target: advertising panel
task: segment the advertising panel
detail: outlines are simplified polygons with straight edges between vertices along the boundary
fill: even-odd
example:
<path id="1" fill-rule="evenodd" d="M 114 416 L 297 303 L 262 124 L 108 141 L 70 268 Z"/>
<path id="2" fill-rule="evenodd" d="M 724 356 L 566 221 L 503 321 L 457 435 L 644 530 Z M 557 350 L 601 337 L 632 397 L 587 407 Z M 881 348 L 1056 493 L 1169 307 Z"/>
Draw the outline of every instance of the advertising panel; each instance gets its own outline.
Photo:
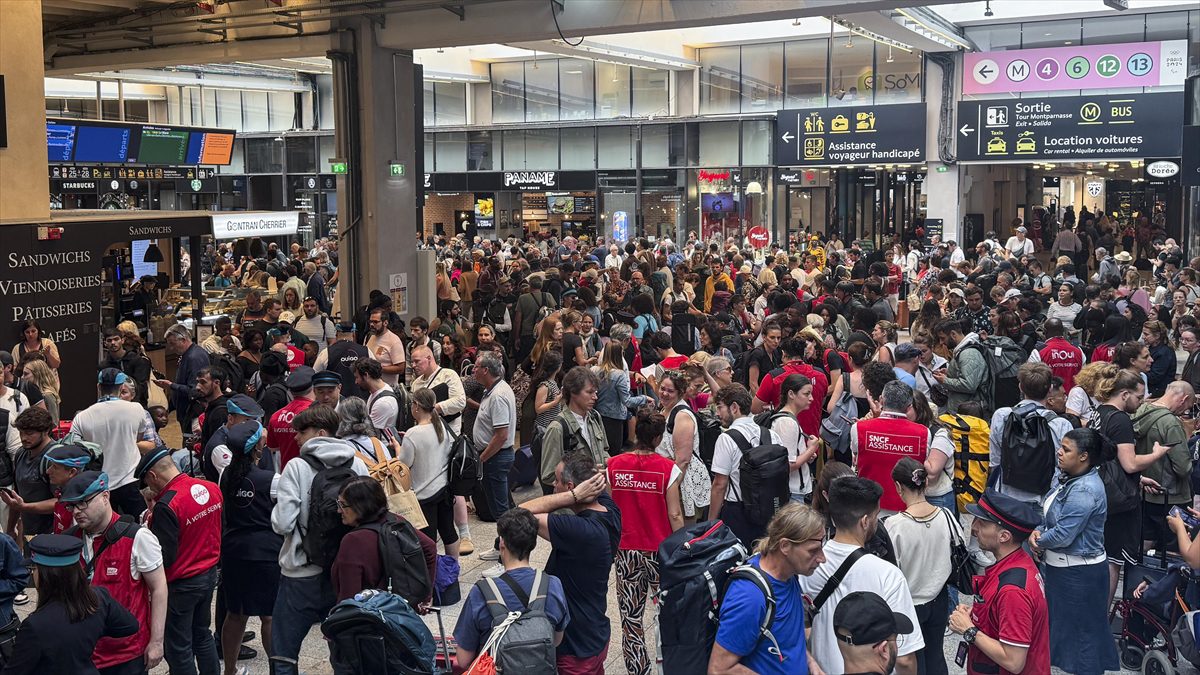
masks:
<path id="1" fill-rule="evenodd" d="M 963 95 L 982 95 L 1006 93 L 1183 85 L 1187 74 L 1187 40 L 1080 46 L 974 53 L 964 54 Z"/>
<path id="2" fill-rule="evenodd" d="M 1032 160 L 1079 160 L 1120 158 L 1181 157 L 1181 131 L 1183 124 L 1182 92 L 1148 94 L 1120 94 L 1032 99 L 1011 99 L 960 101 L 958 105 L 958 158 L 963 161 Z"/>

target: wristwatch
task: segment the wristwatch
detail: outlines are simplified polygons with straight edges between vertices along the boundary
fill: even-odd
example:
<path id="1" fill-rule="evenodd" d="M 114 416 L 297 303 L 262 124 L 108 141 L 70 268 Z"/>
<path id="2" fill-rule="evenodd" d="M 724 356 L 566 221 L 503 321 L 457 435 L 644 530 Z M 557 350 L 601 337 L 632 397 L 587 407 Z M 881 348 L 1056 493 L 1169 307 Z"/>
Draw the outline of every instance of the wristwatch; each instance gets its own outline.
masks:
<path id="1" fill-rule="evenodd" d="M 972 626 L 963 632 L 963 637 L 964 641 L 968 644 L 973 644 L 979 631 L 977 627 Z"/>

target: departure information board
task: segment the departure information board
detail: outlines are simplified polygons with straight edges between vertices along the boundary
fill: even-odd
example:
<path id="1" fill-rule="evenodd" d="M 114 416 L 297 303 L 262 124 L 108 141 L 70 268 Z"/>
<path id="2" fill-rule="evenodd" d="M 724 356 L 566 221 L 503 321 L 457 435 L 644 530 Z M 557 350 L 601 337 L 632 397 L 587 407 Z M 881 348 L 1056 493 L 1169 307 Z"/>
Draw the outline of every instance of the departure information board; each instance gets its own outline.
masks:
<path id="1" fill-rule="evenodd" d="M 47 147 L 49 160 L 53 162 L 67 162 L 171 166 L 192 165 L 221 166 L 231 164 L 235 134 L 233 130 L 196 128 L 100 121 L 83 121 L 52 119 L 47 121 Z"/>
<path id="2" fill-rule="evenodd" d="M 142 126 L 140 137 L 140 146 L 135 158 L 137 162 L 145 164 L 164 165 L 176 165 L 195 162 L 186 162 L 189 138 L 193 134 L 186 129 L 148 126 Z"/>

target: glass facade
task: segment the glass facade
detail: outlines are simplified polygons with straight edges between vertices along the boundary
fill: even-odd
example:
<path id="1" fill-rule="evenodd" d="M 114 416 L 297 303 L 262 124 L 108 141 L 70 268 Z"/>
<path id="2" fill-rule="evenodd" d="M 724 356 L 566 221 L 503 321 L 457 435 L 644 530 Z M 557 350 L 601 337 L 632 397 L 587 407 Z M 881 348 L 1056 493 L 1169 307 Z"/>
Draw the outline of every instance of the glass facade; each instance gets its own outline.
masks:
<path id="1" fill-rule="evenodd" d="M 698 49 L 700 115 L 769 112 L 785 108 L 844 106 L 878 103 L 903 103 L 923 100 L 923 55 L 917 51 L 910 52 L 881 45 L 858 35 L 842 35 L 835 37 L 735 46 Z"/>
<path id="2" fill-rule="evenodd" d="M 670 72 L 573 58 L 540 58 L 528 61 L 491 64 L 492 123 L 501 124 L 511 123 L 603 119 L 670 114 Z"/>

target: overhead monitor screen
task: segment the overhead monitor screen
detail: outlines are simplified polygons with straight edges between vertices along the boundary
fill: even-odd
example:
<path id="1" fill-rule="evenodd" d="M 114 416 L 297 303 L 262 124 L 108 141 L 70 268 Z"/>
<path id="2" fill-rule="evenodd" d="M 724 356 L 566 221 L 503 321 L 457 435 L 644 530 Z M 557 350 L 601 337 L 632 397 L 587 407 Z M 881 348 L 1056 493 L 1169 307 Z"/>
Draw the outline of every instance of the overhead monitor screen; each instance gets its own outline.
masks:
<path id="1" fill-rule="evenodd" d="M 184 164 L 187 157 L 190 136 L 198 135 L 185 129 L 164 127 L 142 126 L 141 131 L 140 147 L 136 159 L 140 163 L 154 165 L 177 165 Z"/>
<path id="2" fill-rule="evenodd" d="M 71 161 L 73 155 L 76 133 L 76 127 L 72 125 L 47 123 L 48 157 L 50 161 Z"/>
<path id="3" fill-rule="evenodd" d="M 186 164 L 193 165 L 226 165 L 230 164 L 232 157 L 234 134 L 206 131 L 192 131 L 186 157 Z"/>
<path id="4" fill-rule="evenodd" d="M 125 126 L 94 126 L 78 125 L 75 142 L 74 162 L 122 163 L 127 160 L 132 128 Z"/>

